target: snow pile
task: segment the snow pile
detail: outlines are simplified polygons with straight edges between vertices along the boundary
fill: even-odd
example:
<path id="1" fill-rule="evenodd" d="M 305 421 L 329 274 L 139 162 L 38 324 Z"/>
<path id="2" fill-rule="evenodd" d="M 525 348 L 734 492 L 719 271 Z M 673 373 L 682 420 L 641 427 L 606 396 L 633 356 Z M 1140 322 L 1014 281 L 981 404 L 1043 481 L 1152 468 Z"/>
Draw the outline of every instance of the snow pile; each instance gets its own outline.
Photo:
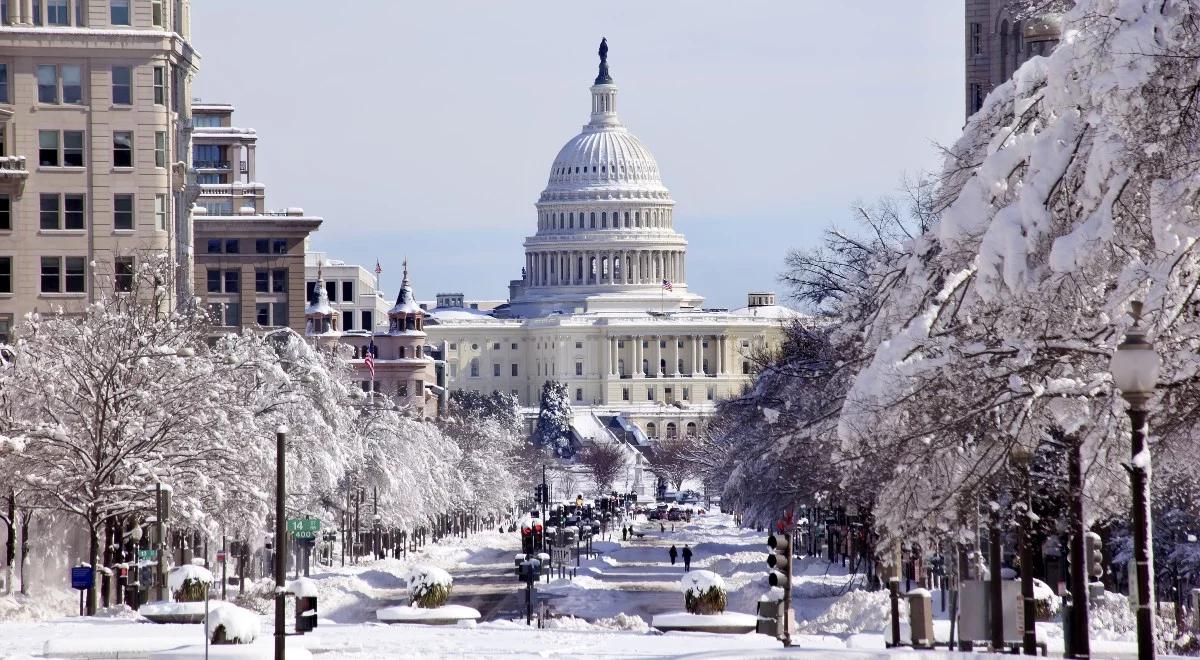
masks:
<path id="1" fill-rule="evenodd" d="M 0 596 L 0 621 L 45 620 L 69 615 L 78 611 L 78 591 L 64 589 L 45 588 L 33 595 L 24 595 L 17 593 Z"/>
<path id="2" fill-rule="evenodd" d="M 815 618 L 798 622 L 798 631 L 804 633 L 825 633 L 840 634 L 870 632 L 884 632 L 890 620 L 890 601 L 888 591 L 873 591 L 855 590 L 847 593 L 835 600 L 825 612 Z M 909 607 L 903 598 L 899 604 L 901 621 L 907 621 Z"/>
<path id="3" fill-rule="evenodd" d="M 302 577 L 293 581 L 288 584 L 287 591 L 300 598 L 309 597 L 314 598 L 318 597 L 318 592 L 317 583 L 311 579 Z"/>
<path id="4" fill-rule="evenodd" d="M 698 597 L 710 589 L 715 588 L 724 591 L 726 587 L 724 580 L 718 575 L 710 571 L 702 570 L 687 572 L 680 581 L 680 587 L 685 596 L 689 594 Z"/>
<path id="5" fill-rule="evenodd" d="M 571 616 L 548 618 L 542 623 L 545 629 L 586 631 L 593 630 L 617 630 L 643 633 L 649 631 L 650 627 L 642 617 L 620 613 L 612 617 L 603 617 L 590 622 L 584 618 Z"/>
<path id="6" fill-rule="evenodd" d="M 261 629 L 261 617 L 255 612 L 227 603 L 218 601 L 210 610 L 206 620 L 206 629 L 210 639 L 215 643 L 223 643 L 216 640 L 217 629 L 222 629 L 224 643 L 250 644 L 259 636 Z"/>
<path id="7" fill-rule="evenodd" d="M 185 564 L 177 567 L 170 572 L 168 576 L 168 587 L 171 592 L 177 592 L 184 588 L 185 583 L 191 580 L 207 585 L 211 585 L 214 581 L 214 577 L 210 570 L 195 564 Z"/>
<path id="8" fill-rule="evenodd" d="M 1119 593 L 1104 591 L 1096 597 L 1089 599 L 1089 625 L 1092 636 L 1101 639 L 1123 639 L 1134 633 L 1136 626 L 1135 616 L 1130 607 L 1128 597 Z"/>
<path id="9" fill-rule="evenodd" d="M 476 609 L 461 605 L 445 605 L 431 608 L 406 606 L 402 605 L 382 608 L 375 613 L 378 620 L 385 623 L 455 623 L 463 621 L 473 621 L 478 619 L 482 616 Z"/>

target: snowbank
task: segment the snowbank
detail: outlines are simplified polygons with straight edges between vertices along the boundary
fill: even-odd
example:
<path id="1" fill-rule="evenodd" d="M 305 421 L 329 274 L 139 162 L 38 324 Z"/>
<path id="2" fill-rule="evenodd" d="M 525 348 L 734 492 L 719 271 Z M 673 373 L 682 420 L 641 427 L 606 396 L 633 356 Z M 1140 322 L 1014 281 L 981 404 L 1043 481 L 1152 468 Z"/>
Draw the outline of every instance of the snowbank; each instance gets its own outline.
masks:
<path id="1" fill-rule="evenodd" d="M 406 606 L 395 606 L 383 608 L 376 612 L 377 620 L 386 623 L 454 624 L 464 620 L 474 621 L 480 618 L 481 614 L 473 608 L 460 605 L 445 605 L 437 608 L 426 608 Z"/>
<path id="2" fill-rule="evenodd" d="M 757 616 L 749 614 L 728 612 L 717 614 L 693 614 L 684 612 L 655 615 L 652 620 L 652 626 L 660 630 L 693 630 L 711 632 L 746 633 L 754 631 L 758 620 Z"/>
<path id="3" fill-rule="evenodd" d="M 317 583 L 312 579 L 301 577 L 289 583 L 286 590 L 298 597 L 306 598 L 311 597 L 313 598 L 318 597 L 318 592 Z"/>
<path id="4" fill-rule="evenodd" d="M 225 640 L 242 644 L 252 643 L 259 635 L 261 631 L 261 617 L 256 613 L 223 601 L 218 601 L 215 608 L 211 608 L 206 621 L 206 628 L 208 636 L 212 639 L 218 628 L 223 626 Z"/>

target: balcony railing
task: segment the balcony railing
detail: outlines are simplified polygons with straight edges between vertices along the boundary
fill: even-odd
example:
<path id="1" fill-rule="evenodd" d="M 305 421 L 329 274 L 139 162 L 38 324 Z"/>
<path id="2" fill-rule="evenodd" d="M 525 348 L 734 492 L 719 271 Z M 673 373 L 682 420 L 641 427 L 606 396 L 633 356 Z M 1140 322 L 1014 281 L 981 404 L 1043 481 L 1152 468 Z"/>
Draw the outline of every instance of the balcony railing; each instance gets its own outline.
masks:
<path id="1" fill-rule="evenodd" d="M 27 177 L 29 173 L 26 167 L 26 156 L 0 156 L 0 177 L 5 178 L 23 178 Z"/>
<path id="2" fill-rule="evenodd" d="M 193 160 L 193 167 L 196 169 L 222 169 L 226 170 L 230 169 L 230 162 L 227 160 Z"/>

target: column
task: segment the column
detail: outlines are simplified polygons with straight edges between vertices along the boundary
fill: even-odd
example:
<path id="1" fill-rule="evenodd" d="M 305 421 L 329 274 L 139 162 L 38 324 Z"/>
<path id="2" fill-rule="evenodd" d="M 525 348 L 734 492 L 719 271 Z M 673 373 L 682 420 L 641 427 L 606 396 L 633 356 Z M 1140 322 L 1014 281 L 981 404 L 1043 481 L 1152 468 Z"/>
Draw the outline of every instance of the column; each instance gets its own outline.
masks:
<path id="1" fill-rule="evenodd" d="M 607 284 L 612 285 L 616 283 L 616 270 L 615 266 L 616 262 L 616 252 L 610 250 L 607 255 L 608 261 L 607 260 L 608 272 Z"/>
<path id="2" fill-rule="evenodd" d="M 611 377 L 617 375 L 618 344 L 616 337 L 608 337 L 609 351 L 609 373 Z"/>
<path id="3" fill-rule="evenodd" d="M 654 354 L 655 358 L 652 366 L 652 370 L 656 377 L 660 377 L 664 375 L 661 369 L 661 365 L 663 358 L 663 351 L 662 342 L 663 338 L 659 335 L 653 336 L 655 349 Z"/>
<path id="4" fill-rule="evenodd" d="M 727 373 L 726 354 L 726 336 L 720 336 L 718 341 L 719 359 L 719 366 L 718 373 L 723 374 Z"/>
<path id="5" fill-rule="evenodd" d="M 680 276 L 681 282 L 686 283 L 686 269 L 684 252 L 682 250 L 680 253 Z"/>
<path id="6" fill-rule="evenodd" d="M 251 143 L 246 146 L 247 170 L 247 182 L 256 182 L 256 144 Z"/>
<path id="7" fill-rule="evenodd" d="M 677 336 L 672 336 L 670 339 L 672 348 L 671 353 L 672 357 L 670 373 L 675 377 L 679 377 L 681 375 L 680 364 L 680 345 L 681 337 Z"/>
<path id="8" fill-rule="evenodd" d="M 700 361 L 700 354 L 701 340 L 699 335 L 691 335 L 692 345 L 692 361 L 691 372 L 694 376 L 700 373 L 701 362 Z"/>
<path id="9" fill-rule="evenodd" d="M 638 335 L 630 336 L 633 350 L 631 351 L 633 364 L 631 368 L 631 372 L 635 378 L 643 376 L 642 363 L 642 337 Z"/>

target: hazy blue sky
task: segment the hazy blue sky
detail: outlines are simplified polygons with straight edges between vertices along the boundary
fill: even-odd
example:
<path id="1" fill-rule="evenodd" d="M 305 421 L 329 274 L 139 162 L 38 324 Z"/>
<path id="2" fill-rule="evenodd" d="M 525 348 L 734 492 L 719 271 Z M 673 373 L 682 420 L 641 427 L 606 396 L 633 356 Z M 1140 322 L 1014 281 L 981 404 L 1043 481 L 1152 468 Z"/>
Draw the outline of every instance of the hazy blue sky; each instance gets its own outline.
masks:
<path id="1" fill-rule="evenodd" d="M 754 1 L 723 2 L 619 0 L 597 2 L 201 0 L 192 4 L 192 33 L 203 61 L 193 92 L 206 101 L 234 102 L 236 122 L 259 131 L 258 179 L 268 185 L 268 207 L 299 206 L 326 219 L 313 247 L 350 262 L 384 265 L 383 288 L 393 295 L 407 254 L 419 299 L 441 291 L 462 291 L 469 297 L 503 297 L 524 263 L 522 240 L 537 229 L 534 206 L 558 149 L 587 122 L 600 36 L 609 38 L 611 74 L 620 89 L 618 116 L 653 151 L 676 204 L 676 228 L 689 238 L 687 283 L 713 306 L 741 306 L 748 290 L 782 290 L 776 279 L 788 248 L 809 246 L 830 223 L 847 223 L 850 205 L 895 192 L 901 177 L 938 166 L 934 143 L 952 142 L 963 122 L 963 8 L 960 0 Z"/>

